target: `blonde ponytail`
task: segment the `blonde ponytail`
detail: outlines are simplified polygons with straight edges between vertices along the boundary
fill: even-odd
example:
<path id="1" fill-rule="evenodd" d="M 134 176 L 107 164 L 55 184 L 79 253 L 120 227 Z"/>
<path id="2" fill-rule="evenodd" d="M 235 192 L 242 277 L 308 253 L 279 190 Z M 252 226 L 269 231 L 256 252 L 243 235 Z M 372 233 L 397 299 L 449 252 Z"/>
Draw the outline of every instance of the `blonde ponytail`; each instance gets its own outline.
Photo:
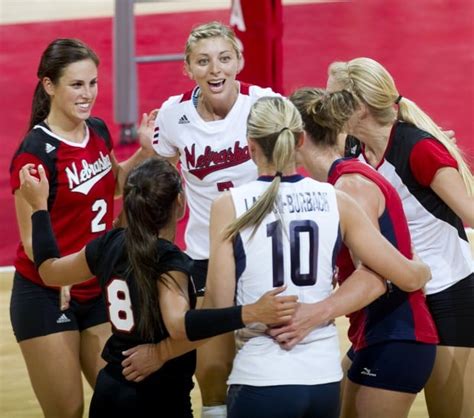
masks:
<path id="1" fill-rule="evenodd" d="M 290 166 L 295 163 L 295 147 L 299 136 L 303 130 L 301 116 L 293 104 L 286 99 L 278 97 L 265 97 L 257 100 L 251 108 L 247 123 L 248 137 L 255 141 L 261 149 L 268 162 L 274 166 L 276 174 L 266 191 L 260 196 L 252 207 L 228 226 L 224 233 L 225 239 L 234 239 L 240 230 L 250 227 L 254 227 L 252 235 L 268 213 L 274 209 L 281 181 L 282 173 Z"/>

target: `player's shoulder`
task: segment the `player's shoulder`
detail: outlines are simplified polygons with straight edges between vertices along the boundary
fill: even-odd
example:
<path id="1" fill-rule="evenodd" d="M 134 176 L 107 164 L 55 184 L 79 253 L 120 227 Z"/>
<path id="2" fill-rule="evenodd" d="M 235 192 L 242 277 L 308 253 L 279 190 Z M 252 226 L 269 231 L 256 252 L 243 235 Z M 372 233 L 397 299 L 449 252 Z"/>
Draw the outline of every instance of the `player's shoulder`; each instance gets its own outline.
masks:
<path id="1" fill-rule="evenodd" d="M 60 142 L 58 139 L 50 135 L 49 131 L 44 124 L 38 124 L 29 131 L 24 138 L 19 148 L 22 148 L 28 152 L 35 151 L 41 152 L 45 151 L 45 144 L 48 143 L 52 145 L 58 146 Z"/>
<path id="2" fill-rule="evenodd" d="M 161 268 L 165 270 L 171 269 L 176 269 L 187 272 L 190 272 L 192 263 L 192 259 L 177 246 L 173 243 L 164 239 L 159 239 L 157 243 L 157 247 L 158 257 Z"/>
<path id="3" fill-rule="evenodd" d="M 301 180 L 300 178 L 299 184 L 303 187 L 312 187 L 317 190 L 322 191 L 333 191 L 335 187 L 331 184 L 325 181 L 321 181 L 317 180 L 305 175 L 301 175 Z"/>
<path id="4" fill-rule="evenodd" d="M 171 96 L 165 100 L 160 108 L 160 112 L 170 112 L 180 108 L 187 102 L 191 101 L 194 93 L 194 89 L 180 94 Z"/>
<path id="5" fill-rule="evenodd" d="M 95 117 L 91 117 L 86 120 L 86 122 L 89 128 L 93 131 L 101 138 L 106 142 L 108 148 L 110 149 L 112 146 L 112 139 L 110 133 L 106 124 L 101 118 Z"/>
<path id="6" fill-rule="evenodd" d="M 44 124 L 39 124 L 27 133 L 18 147 L 13 157 L 13 161 L 22 154 L 29 154 L 33 155 L 46 164 L 50 168 L 48 163 L 52 163 L 56 156 L 59 146 L 60 148 L 61 143 L 58 139 L 50 135 L 48 130 Z"/>
<path id="7" fill-rule="evenodd" d="M 89 242 L 86 246 L 86 255 L 89 261 L 94 260 L 99 266 L 103 263 L 109 263 L 111 257 L 114 258 L 119 254 L 123 253 L 125 246 L 125 232 L 124 228 L 113 228 Z"/>
<path id="8" fill-rule="evenodd" d="M 116 252 L 118 248 L 123 246 L 125 242 L 125 229 L 120 227 L 121 228 L 114 228 L 106 232 L 99 237 L 95 239 L 99 246 L 112 252 Z"/>

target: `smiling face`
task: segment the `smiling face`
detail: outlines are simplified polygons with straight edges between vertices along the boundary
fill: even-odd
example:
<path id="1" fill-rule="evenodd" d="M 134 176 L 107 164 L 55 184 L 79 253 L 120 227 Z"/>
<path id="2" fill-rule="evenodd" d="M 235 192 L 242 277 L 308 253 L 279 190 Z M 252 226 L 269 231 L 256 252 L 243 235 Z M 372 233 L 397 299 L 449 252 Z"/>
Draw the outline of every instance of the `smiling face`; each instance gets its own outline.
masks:
<path id="1" fill-rule="evenodd" d="M 219 36 L 200 40 L 193 45 L 191 52 L 185 66 L 187 72 L 191 79 L 195 80 L 201 89 L 201 93 L 206 99 L 211 101 L 218 100 L 233 100 L 235 93 L 235 82 L 236 76 L 240 67 L 240 61 L 235 50 L 230 42 L 224 38 Z"/>
<path id="2" fill-rule="evenodd" d="M 49 78 L 45 77 L 43 80 L 43 85 L 47 93 L 51 99 L 51 107 L 50 114 L 54 113 L 55 118 L 68 122 L 79 123 L 89 118 L 98 93 L 97 75 L 97 65 L 90 59 L 86 59 L 69 64 L 64 70 L 62 75 L 56 84 L 53 84 Z"/>

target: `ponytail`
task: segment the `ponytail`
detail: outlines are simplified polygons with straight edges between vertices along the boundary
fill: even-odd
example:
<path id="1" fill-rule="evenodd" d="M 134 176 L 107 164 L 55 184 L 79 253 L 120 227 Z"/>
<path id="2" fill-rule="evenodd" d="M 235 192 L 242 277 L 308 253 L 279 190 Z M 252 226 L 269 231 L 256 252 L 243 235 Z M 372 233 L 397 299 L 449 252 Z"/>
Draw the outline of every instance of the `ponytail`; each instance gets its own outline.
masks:
<path id="1" fill-rule="evenodd" d="M 162 329 L 163 323 L 158 307 L 159 297 L 156 280 L 165 280 L 160 270 L 160 256 L 158 252 L 158 243 L 160 231 L 172 222 L 176 199 L 181 190 L 181 182 L 179 174 L 173 165 L 165 160 L 153 157 L 146 160 L 131 171 L 128 176 L 124 188 L 124 211 L 127 221 L 127 227 L 125 231 L 125 246 L 131 267 L 128 273 L 132 272 L 136 283 L 142 314 L 139 319 L 139 333 L 146 339 L 153 341 L 158 328 Z M 169 275 L 165 278 L 172 280 Z"/>
<path id="2" fill-rule="evenodd" d="M 43 85 L 41 80 L 39 80 L 36 86 L 33 97 L 31 114 L 29 124 L 28 131 L 32 129 L 36 125 L 42 121 L 47 118 L 50 110 L 50 98 L 44 89 Z"/>
<path id="3" fill-rule="evenodd" d="M 273 164 L 276 174 L 269 186 L 250 209 L 230 224 L 224 232 L 225 239 L 234 239 L 240 230 L 250 227 L 254 227 L 252 236 L 267 214 L 274 208 L 281 181 L 282 174 L 290 165 L 295 164 L 295 150 L 298 137 L 303 132 L 301 116 L 298 111 L 292 103 L 286 99 L 275 97 L 264 97 L 255 102 L 251 109 L 247 122 L 248 136 L 257 143 L 269 163 Z"/>
<path id="4" fill-rule="evenodd" d="M 301 88 L 296 91 L 290 96 L 290 100 L 297 108 L 301 114 L 305 130 L 308 134 L 310 140 L 316 145 L 320 145 L 334 147 L 338 147 L 338 135 L 344 131 L 347 122 L 358 107 L 358 103 L 353 94 L 346 90 L 329 93 L 322 89 L 314 88 Z"/>

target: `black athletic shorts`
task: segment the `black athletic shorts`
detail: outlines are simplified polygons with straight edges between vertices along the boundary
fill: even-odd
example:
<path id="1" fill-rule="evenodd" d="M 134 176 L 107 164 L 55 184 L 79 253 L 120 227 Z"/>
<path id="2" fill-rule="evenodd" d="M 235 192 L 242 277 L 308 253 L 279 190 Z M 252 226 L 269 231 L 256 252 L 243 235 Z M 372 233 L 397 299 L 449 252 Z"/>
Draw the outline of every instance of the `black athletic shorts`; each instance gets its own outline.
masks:
<path id="1" fill-rule="evenodd" d="M 13 331 L 18 342 L 37 337 L 65 331 L 76 330 L 80 331 L 104 323 L 108 322 L 108 318 L 105 303 L 101 296 L 84 303 L 80 303 L 75 300 L 71 300 L 69 309 L 61 311 L 59 306 L 60 302 L 60 295 L 58 290 L 47 288 L 34 283 L 15 272 L 10 305 L 10 315 Z"/>
<path id="2" fill-rule="evenodd" d="M 427 295 L 426 300 L 438 331 L 440 341 L 439 345 L 445 346 L 474 347 L 474 272 L 472 274 L 448 288 L 438 293 Z"/>
<path id="3" fill-rule="evenodd" d="M 372 345 L 356 351 L 351 348 L 346 355 L 353 361 L 347 373 L 349 379 L 353 382 L 360 385 L 407 393 L 417 393 L 422 390 L 431 374 L 436 355 L 436 345 L 423 343 L 415 341 L 389 341 Z"/>
<path id="4" fill-rule="evenodd" d="M 193 260 L 193 266 L 191 272 L 192 277 L 196 288 L 196 295 L 199 297 L 203 297 L 205 292 L 206 284 L 206 280 L 208 268 L 208 259 L 204 260 Z"/>
<path id="5" fill-rule="evenodd" d="M 122 369 L 121 365 L 108 364 L 99 372 L 89 410 L 89 418 L 102 418 L 106 417 L 121 418 L 130 418 L 134 417 L 145 418 L 193 418 L 192 407 L 190 392 L 194 386 L 191 378 L 187 379 L 176 376 L 176 380 L 166 380 L 156 381 L 147 379 L 139 383 L 126 381 L 122 374 Z"/>

